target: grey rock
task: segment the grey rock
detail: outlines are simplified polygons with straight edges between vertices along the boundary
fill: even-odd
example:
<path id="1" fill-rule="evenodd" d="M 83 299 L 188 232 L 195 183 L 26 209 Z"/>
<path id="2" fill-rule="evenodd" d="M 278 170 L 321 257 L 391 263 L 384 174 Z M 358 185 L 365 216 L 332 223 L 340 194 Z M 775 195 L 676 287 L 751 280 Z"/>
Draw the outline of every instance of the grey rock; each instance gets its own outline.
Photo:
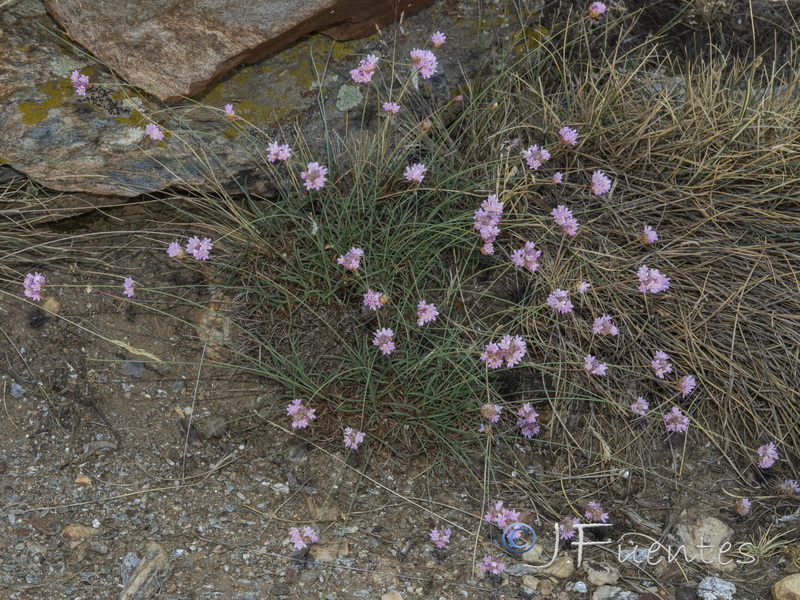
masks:
<path id="1" fill-rule="evenodd" d="M 25 394 L 26 390 L 21 386 L 15 382 L 12 382 L 10 386 L 10 394 L 16 399 L 21 398 Z"/>
<path id="2" fill-rule="evenodd" d="M 617 583 L 620 577 L 619 570 L 608 564 L 589 560 L 585 564 L 584 568 L 589 582 L 594 585 L 608 585 Z"/>
<path id="3" fill-rule="evenodd" d="M 800 574 L 792 574 L 782 579 L 772 586 L 772 593 L 774 600 L 795 600 L 800 598 Z"/>
<path id="4" fill-rule="evenodd" d="M 121 367 L 121 371 L 124 376 L 140 377 L 143 375 L 145 368 L 144 363 L 137 361 L 125 361 Z"/>
<path id="5" fill-rule="evenodd" d="M 637 600 L 638 594 L 632 592 L 624 591 L 617 587 L 604 585 L 597 588 L 592 596 L 592 600 Z"/>
<path id="6" fill-rule="evenodd" d="M 290 595 L 291 591 L 290 586 L 284 583 L 280 582 L 271 586 L 268 590 L 268 594 L 272 596 L 279 597 L 286 596 Z"/>
<path id="7" fill-rule="evenodd" d="M 178 380 L 171 385 L 171 389 L 173 393 L 178 393 L 182 392 L 185 388 L 185 382 L 182 380 Z"/>
<path id="8" fill-rule="evenodd" d="M 699 584 L 697 590 L 697 596 L 703 600 L 733 600 L 736 590 L 736 586 L 732 583 L 716 577 L 706 577 Z"/>
<path id="9" fill-rule="evenodd" d="M 120 568 L 120 573 L 123 586 L 127 584 L 133 571 L 139 563 L 139 558 L 134 552 L 129 552 L 123 557 Z"/>
<path id="10" fill-rule="evenodd" d="M 525 564 L 521 563 L 517 563 L 508 567 L 505 572 L 508 576 L 522 577 L 522 576 L 534 574 L 540 572 L 540 570 L 530 565 Z"/>
<path id="11" fill-rule="evenodd" d="M 725 555 L 724 548 L 731 549 L 730 539 L 734 532 L 728 525 L 719 519 L 699 512 L 691 511 L 684 511 L 680 516 L 675 528 L 676 534 L 685 547 L 688 560 L 696 560 L 705 564 L 710 568 L 723 571 L 729 571 L 736 568 L 736 562 Z"/>

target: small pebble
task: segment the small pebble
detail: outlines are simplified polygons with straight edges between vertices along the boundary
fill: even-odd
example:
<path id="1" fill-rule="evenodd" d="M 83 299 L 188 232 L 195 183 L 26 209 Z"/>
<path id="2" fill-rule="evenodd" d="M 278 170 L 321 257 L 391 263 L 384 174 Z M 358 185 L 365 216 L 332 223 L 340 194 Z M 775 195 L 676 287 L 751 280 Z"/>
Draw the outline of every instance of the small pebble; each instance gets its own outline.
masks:
<path id="1" fill-rule="evenodd" d="M 12 382 L 10 388 L 10 392 L 12 396 L 16 399 L 20 398 L 25 394 L 26 390 L 21 386 L 15 382 Z"/>

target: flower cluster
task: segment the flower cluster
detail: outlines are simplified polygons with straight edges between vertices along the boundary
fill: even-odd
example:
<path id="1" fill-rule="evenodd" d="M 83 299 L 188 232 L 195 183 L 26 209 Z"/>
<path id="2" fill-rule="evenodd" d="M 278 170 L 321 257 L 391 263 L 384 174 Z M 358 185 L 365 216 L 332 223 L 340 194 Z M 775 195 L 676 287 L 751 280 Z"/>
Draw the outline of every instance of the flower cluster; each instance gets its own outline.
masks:
<path id="1" fill-rule="evenodd" d="M 318 535 L 310 526 L 305 526 L 301 528 L 293 527 L 289 529 L 291 540 L 296 550 L 301 550 L 305 548 L 310 544 L 318 541 Z"/>
<path id="2" fill-rule="evenodd" d="M 305 186 L 306 190 L 321 189 L 327 180 L 326 176 L 328 172 L 328 169 L 316 162 L 307 163 L 307 170 L 302 172 L 301 173 L 301 177 L 305 182 Z"/>
<path id="3" fill-rule="evenodd" d="M 664 375 L 672 372 L 672 366 L 669 355 L 662 351 L 657 351 L 654 356 L 651 362 L 651 366 L 658 378 L 663 379 Z"/>
<path id="4" fill-rule="evenodd" d="M 435 321 L 439 313 L 435 305 L 434 304 L 430 304 L 423 300 L 421 300 L 418 304 L 416 313 L 418 326 L 422 326 L 430 322 Z"/>
<path id="5" fill-rule="evenodd" d="M 433 45 L 437 48 L 444 44 L 446 40 L 446 35 L 439 31 L 437 31 L 432 34 L 430 39 Z"/>
<path id="6" fill-rule="evenodd" d="M 388 299 L 385 295 L 370 288 L 363 296 L 363 304 L 373 311 L 376 311 L 385 305 Z"/>
<path id="7" fill-rule="evenodd" d="M 610 315 L 605 314 L 595 319 L 593 326 L 593 333 L 606 336 L 617 336 L 619 332 Z"/>
<path id="8" fill-rule="evenodd" d="M 687 396 L 693 391 L 696 386 L 696 382 L 695 378 L 691 375 L 685 375 L 678 380 L 677 385 L 678 390 L 682 393 L 683 397 Z"/>
<path id="9" fill-rule="evenodd" d="M 631 411 L 635 414 L 642 416 L 644 416 L 649 408 L 649 404 L 645 398 L 641 396 L 638 396 L 635 402 L 631 406 Z"/>
<path id="10" fill-rule="evenodd" d="M 134 278 L 126 277 L 123 283 L 123 294 L 129 297 L 133 297 L 135 292 L 135 283 L 133 279 Z"/>
<path id="11" fill-rule="evenodd" d="M 406 167 L 404 175 L 407 181 L 413 181 L 421 183 L 427 170 L 426 166 L 422 164 L 415 163 L 410 166 Z"/>
<path id="12" fill-rule="evenodd" d="M 649 269 L 646 265 L 642 265 L 637 272 L 639 283 L 639 290 L 644 293 L 650 292 L 657 293 L 667 290 L 670 285 L 670 280 L 656 269 Z"/>
<path id="13" fill-rule="evenodd" d="M 595 18 L 605 13 L 608 7 L 602 2 L 594 2 L 589 5 L 588 13 L 590 17 Z"/>
<path id="14" fill-rule="evenodd" d="M 552 179 L 553 183 L 559 184 L 563 182 L 563 173 L 559 172 L 557 172 L 553 174 Z"/>
<path id="15" fill-rule="evenodd" d="M 757 454 L 759 458 L 758 466 L 763 469 L 772 467 L 779 458 L 774 442 L 770 442 L 767 444 L 763 445 L 757 449 Z"/>
<path id="16" fill-rule="evenodd" d="M 359 446 L 365 439 L 365 433 L 358 430 L 350 427 L 346 427 L 344 431 L 344 445 L 352 450 L 356 450 Z"/>
<path id="17" fill-rule="evenodd" d="M 559 535 L 560 539 L 565 540 L 570 539 L 575 535 L 576 526 L 580 523 L 580 519 L 576 517 L 566 517 L 562 519 L 558 522 L 560 534 Z"/>
<path id="18" fill-rule="evenodd" d="M 539 266 L 538 260 L 543 251 L 535 249 L 535 242 L 527 241 L 524 246 L 513 253 L 511 259 L 515 265 L 529 269 L 532 272 L 536 272 Z"/>
<path id="19" fill-rule="evenodd" d="M 487 522 L 495 524 L 502 529 L 503 529 L 515 523 L 519 520 L 520 514 L 518 511 L 511 510 L 503 507 L 503 501 L 499 501 L 490 507 L 484 518 Z"/>
<path id="20" fill-rule="evenodd" d="M 235 119 L 235 114 L 233 104 L 225 104 L 224 107 L 224 113 L 228 119 L 233 120 Z"/>
<path id="21" fill-rule="evenodd" d="M 800 484 L 794 480 L 787 479 L 779 486 L 782 493 L 791 495 L 796 494 L 800 494 Z"/>
<path id="22" fill-rule="evenodd" d="M 487 420 L 493 423 L 497 423 L 499 421 L 501 413 L 504 407 L 503 406 L 491 403 L 487 403 L 482 406 L 481 411 L 482 416 Z"/>
<path id="23" fill-rule="evenodd" d="M 507 367 L 512 367 L 518 363 L 527 352 L 526 344 L 520 336 L 515 336 L 505 335 L 498 344 L 493 342 L 486 344 L 483 354 L 482 352 L 480 359 L 493 369 L 499 368 L 505 359 Z"/>
<path id="24" fill-rule="evenodd" d="M 413 67 L 418 70 L 423 79 L 427 79 L 435 74 L 438 64 L 437 60 L 434 54 L 428 50 L 412 49 L 410 55 Z"/>
<path id="25" fill-rule="evenodd" d="M 593 173 L 590 187 L 593 193 L 597 195 L 601 195 L 610 191 L 611 187 L 611 180 L 606 176 L 604 172 L 598 170 Z"/>
<path id="26" fill-rule="evenodd" d="M 483 556 L 484 557 L 479 565 L 479 569 L 485 573 L 494 575 L 498 575 L 506 570 L 506 564 L 502 562 L 490 555 Z"/>
<path id="27" fill-rule="evenodd" d="M 574 129 L 567 126 L 563 126 L 558 132 L 560 140 L 562 143 L 575 146 L 577 143 L 578 132 Z"/>
<path id="28" fill-rule="evenodd" d="M 267 145 L 267 160 L 272 163 L 278 160 L 284 161 L 289 159 L 292 153 L 292 150 L 288 144 L 279 144 L 276 140 Z"/>
<path id="29" fill-rule="evenodd" d="M 663 416 L 667 431 L 679 433 L 685 433 L 688 429 L 689 421 L 689 417 L 683 414 L 681 410 L 677 406 L 673 406 L 672 410 Z"/>
<path id="30" fill-rule="evenodd" d="M 569 297 L 569 292 L 561 289 L 555 289 L 548 297 L 546 301 L 549 307 L 564 314 L 572 312 L 573 305 Z"/>
<path id="31" fill-rule="evenodd" d="M 86 75 L 82 75 L 79 71 L 75 70 L 71 73 L 70 80 L 70 84 L 74 87 L 76 95 L 82 96 L 86 96 L 86 89 L 89 84 L 89 77 Z"/>
<path id="32" fill-rule="evenodd" d="M 145 128 L 145 134 L 149 136 L 153 141 L 159 141 L 164 139 L 164 131 L 162 127 L 157 124 L 153 123 L 148 123 Z"/>
<path id="33" fill-rule="evenodd" d="M 350 71 L 350 74 L 353 80 L 358 83 L 369 83 L 376 69 L 378 57 L 374 55 L 368 55 L 363 59 L 361 61 L 359 67 Z"/>
<path id="34" fill-rule="evenodd" d="M 527 438 L 530 438 L 538 434 L 540 430 L 540 426 L 537 424 L 537 420 L 539 413 L 532 408 L 531 404 L 526 402 L 517 412 L 518 419 L 517 424 L 520 428 L 522 435 Z"/>
<path id="35" fill-rule="evenodd" d="M 536 171 L 543 163 L 550 159 L 551 155 L 549 151 L 536 145 L 531 145 L 528 149 L 522 152 L 522 154 L 526 161 L 529 168 Z"/>
<path id="36" fill-rule="evenodd" d="M 600 504 L 595 501 L 591 501 L 586 504 L 585 518 L 592 522 L 601 522 L 605 523 L 608 519 L 609 515 L 605 512 Z"/>
<path id="37" fill-rule="evenodd" d="M 578 229 L 578 221 L 573 216 L 572 211 L 563 205 L 558 205 L 551 213 L 556 223 L 564 233 L 570 236 L 576 236 Z"/>
<path id="38" fill-rule="evenodd" d="M 605 375 L 607 370 L 607 363 L 601 363 L 597 358 L 590 354 L 588 355 L 584 357 L 584 367 L 586 371 L 590 374 L 599 375 Z"/>
<path id="39" fill-rule="evenodd" d="M 189 239 L 186 245 L 186 252 L 192 254 L 196 260 L 209 260 L 209 252 L 213 249 L 213 244 L 211 238 L 205 238 L 201 240 L 196 236 L 189 238 Z"/>
<path id="40" fill-rule="evenodd" d="M 481 208 L 475 211 L 474 216 L 474 228 L 478 230 L 484 243 L 484 245 L 481 251 L 484 255 L 491 255 L 494 251 L 494 246 L 493 244 L 500 232 L 498 225 L 503 212 L 503 203 L 498 201 L 497 195 L 489 195 L 481 204 Z"/>
<path id="41" fill-rule="evenodd" d="M 400 109 L 400 105 L 394 102 L 384 102 L 382 106 L 383 110 L 391 114 L 396 114 Z"/>
<path id="42" fill-rule="evenodd" d="M 579 294 L 583 295 L 584 294 L 590 289 L 591 285 L 589 282 L 583 281 L 581 281 L 576 284 L 576 288 Z"/>
<path id="43" fill-rule="evenodd" d="M 392 329 L 382 328 L 375 331 L 373 341 L 373 345 L 378 346 L 384 355 L 392 354 L 390 353 L 395 350 L 395 345 L 393 341 L 394 333 Z"/>
<path id="44" fill-rule="evenodd" d="M 658 241 L 659 237 L 656 231 L 649 225 L 644 227 L 643 234 L 639 237 L 643 242 L 647 244 L 651 244 Z"/>
<path id="45" fill-rule="evenodd" d="M 433 541 L 437 548 L 443 548 L 449 543 L 452 530 L 447 528 L 440 530 L 436 528 L 431 529 L 429 534 L 431 541 Z"/>
<path id="46" fill-rule="evenodd" d="M 41 300 L 41 293 L 46 282 L 46 278 L 43 274 L 36 272 L 26 274 L 23 282 L 24 288 L 24 295 L 32 300 L 39 301 Z"/>
<path id="47" fill-rule="evenodd" d="M 315 409 L 312 409 L 305 406 L 302 399 L 294 399 L 290 405 L 286 408 L 287 414 L 293 418 L 292 428 L 298 429 L 307 427 L 310 423 L 311 420 L 315 419 Z"/>
<path id="48" fill-rule="evenodd" d="M 734 508 L 735 512 L 741 516 L 745 516 L 750 513 L 751 505 L 751 501 L 747 498 L 738 498 L 734 503 Z"/>
<path id="49" fill-rule="evenodd" d="M 360 261 L 364 254 L 364 252 L 361 248 L 353 247 L 345 254 L 337 258 L 337 263 L 349 269 L 356 270 L 360 267 Z"/>

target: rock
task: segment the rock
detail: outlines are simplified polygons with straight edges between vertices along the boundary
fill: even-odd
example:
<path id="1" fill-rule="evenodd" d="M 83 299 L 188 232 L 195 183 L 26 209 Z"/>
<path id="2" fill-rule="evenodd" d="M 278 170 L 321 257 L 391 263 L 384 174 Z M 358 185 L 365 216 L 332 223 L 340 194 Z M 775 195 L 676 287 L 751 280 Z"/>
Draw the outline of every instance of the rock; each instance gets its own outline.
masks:
<path id="1" fill-rule="evenodd" d="M 620 574 L 616 568 L 606 563 L 601 563 L 594 561 L 587 561 L 584 567 L 589 583 L 600 586 L 614 584 L 619 580 Z"/>
<path id="2" fill-rule="evenodd" d="M 120 567 L 120 575 L 123 587 L 127 584 L 135 567 L 139 564 L 139 558 L 134 552 L 128 552 L 123 558 Z"/>
<path id="3" fill-rule="evenodd" d="M 540 583 L 540 580 L 530 575 L 525 575 L 522 579 L 522 585 L 523 585 L 529 588 L 533 591 L 537 591 Z"/>
<path id="4" fill-rule="evenodd" d="M 588 587 L 586 583 L 582 581 L 578 581 L 572 584 L 568 584 L 567 588 L 568 592 L 570 590 L 575 591 L 582 594 L 588 593 Z"/>
<path id="5" fill-rule="evenodd" d="M 556 558 L 552 565 L 546 568 L 539 570 L 540 573 L 553 576 L 559 578 L 566 578 L 571 576 L 575 570 L 574 563 L 571 557 L 567 556 L 561 556 Z"/>
<path id="6" fill-rule="evenodd" d="M 162 546 L 155 542 L 150 541 L 146 543 L 144 555 L 132 573 L 130 578 L 120 593 L 119 600 L 147 600 L 155 597 L 161 587 L 169 576 L 169 556 Z"/>
<path id="7" fill-rule="evenodd" d="M 309 556 L 316 560 L 326 563 L 333 563 L 337 557 L 345 557 L 349 555 L 349 547 L 347 541 L 343 539 L 340 541 L 325 543 L 316 543 L 310 546 L 309 551 Z"/>
<path id="8" fill-rule="evenodd" d="M 125 361 L 121 367 L 121 371 L 124 376 L 140 377 L 143 375 L 145 368 L 144 363 L 137 361 Z"/>
<path id="9" fill-rule="evenodd" d="M 198 433 L 202 439 L 207 440 L 213 438 L 220 437 L 226 433 L 228 426 L 227 422 L 224 418 L 217 416 L 213 416 L 198 421 L 196 424 L 196 428 Z"/>
<path id="10" fill-rule="evenodd" d="M 101 533 L 99 529 L 75 523 L 71 523 L 64 527 L 62 533 L 67 537 L 71 539 L 80 539 L 97 536 Z"/>
<path id="11" fill-rule="evenodd" d="M 56 297 L 48 295 L 43 295 L 41 303 L 41 309 L 52 314 L 56 315 L 60 314 L 62 308 L 62 304 Z"/>
<path id="12" fill-rule="evenodd" d="M 616 587 L 604 585 L 596 589 L 592 596 L 592 600 L 637 600 L 638 593 L 628 592 Z"/>
<path id="13" fill-rule="evenodd" d="M 79 474 L 74 481 L 75 484 L 84 486 L 88 486 L 92 485 L 92 479 L 88 476 L 84 474 Z"/>
<path id="14" fill-rule="evenodd" d="M 506 574 L 510 576 L 519 577 L 535 573 L 540 572 L 537 568 L 525 564 L 517 563 L 508 567 L 505 571 Z"/>
<path id="15" fill-rule="evenodd" d="M 212 81 L 241 64 L 255 62 L 311 32 L 322 31 L 341 41 L 374 34 L 377 26 L 382 26 L 399 17 L 401 11 L 409 14 L 432 0 L 404 0 L 401 4 L 388 0 L 275 0 L 268 2 L 253 0 L 229 0 L 223 3 L 212 0 L 145 0 L 135 3 L 117 3 L 112 11 L 100 3 L 77 0 L 44 0 L 47 10 L 72 39 L 84 47 L 128 83 L 144 89 L 163 100 L 177 100 L 198 94 Z"/>
<path id="16" fill-rule="evenodd" d="M 800 573 L 797 574 L 789 575 L 773 585 L 771 589 L 774 600 L 800 600 Z"/>
<path id="17" fill-rule="evenodd" d="M 395 590 L 391 590 L 381 596 L 381 600 L 404 600 L 403 596 Z"/>
<path id="18" fill-rule="evenodd" d="M 706 577 L 699 584 L 696 592 L 698 597 L 704 600 L 733 600 L 736 591 L 736 587 L 733 583 L 714 577 Z"/>
<path id="19" fill-rule="evenodd" d="M 271 586 L 268 590 L 268 594 L 271 596 L 280 597 L 287 596 L 291 594 L 291 587 L 284 583 L 279 582 Z"/>
<path id="20" fill-rule="evenodd" d="M 536 544 L 530 549 L 523 553 L 521 558 L 525 562 L 535 564 L 541 564 L 542 562 L 543 549 L 540 544 Z M 545 563 L 548 561 L 544 561 Z"/>
<path id="21" fill-rule="evenodd" d="M 24 388 L 15 382 L 12 382 L 10 386 L 10 393 L 13 398 L 17 399 L 22 397 L 26 392 L 25 388 Z"/>
<path id="22" fill-rule="evenodd" d="M 736 568 L 736 561 L 726 556 L 731 550 L 732 546 L 729 540 L 734 532 L 729 526 L 719 519 L 696 512 L 688 513 L 684 511 L 680 516 L 675 529 L 677 537 L 684 546 L 687 560 L 693 560 L 704 563 L 710 568 L 723 571 L 729 571 Z M 680 548 L 675 548 L 673 553 L 683 558 Z M 659 556 L 663 555 L 662 551 Z"/>

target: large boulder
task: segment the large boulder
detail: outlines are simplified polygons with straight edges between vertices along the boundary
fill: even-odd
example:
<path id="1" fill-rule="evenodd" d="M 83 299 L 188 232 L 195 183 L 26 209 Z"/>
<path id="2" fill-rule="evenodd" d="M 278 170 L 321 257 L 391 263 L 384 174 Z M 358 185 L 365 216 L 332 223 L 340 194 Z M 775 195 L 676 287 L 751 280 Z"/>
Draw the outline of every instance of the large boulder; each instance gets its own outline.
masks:
<path id="1" fill-rule="evenodd" d="M 242 63 L 254 62 L 309 33 L 317 31 L 328 34 L 340 41 L 372 35 L 378 26 L 384 25 L 431 2 L 431 0 L 303 0 L 225 0 L 143 0 L 136 2 L 88 2 L 84 0 L 45 0 L 46 8 L 73 40 L 79 43 L 127 82 L 148 91 L 164 101 L 201 93 L 209 83 Z"/>

